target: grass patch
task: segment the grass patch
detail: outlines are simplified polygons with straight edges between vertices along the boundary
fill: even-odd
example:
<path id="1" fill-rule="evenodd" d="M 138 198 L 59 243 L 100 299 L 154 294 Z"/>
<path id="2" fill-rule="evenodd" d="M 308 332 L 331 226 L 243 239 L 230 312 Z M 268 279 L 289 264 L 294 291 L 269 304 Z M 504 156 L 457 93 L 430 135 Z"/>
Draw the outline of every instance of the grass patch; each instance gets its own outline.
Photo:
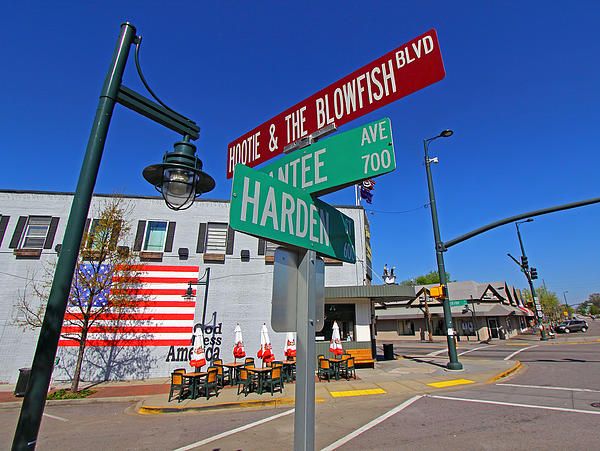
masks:
<path id="1" fill-rule="evenodd" d="M 84 389 L 77 392 L 73 392 L 68 389 L 60 389 L 48 395 L 46 399 L 51 400 L 77 399 L 86 398 L 95 393 L 97 391 L 86 389 Z"/>

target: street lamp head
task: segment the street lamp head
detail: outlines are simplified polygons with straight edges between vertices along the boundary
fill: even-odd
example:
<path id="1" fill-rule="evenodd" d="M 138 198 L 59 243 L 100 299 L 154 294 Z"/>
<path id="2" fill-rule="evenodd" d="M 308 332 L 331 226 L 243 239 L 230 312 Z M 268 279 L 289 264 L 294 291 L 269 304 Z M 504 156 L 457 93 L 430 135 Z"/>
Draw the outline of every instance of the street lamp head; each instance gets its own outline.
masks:
<path id="1" fill-rule="evenodd" d="M 216 186 L 213 178 L 202 170 L 202 161 L 195 156 L 196 146 L 186 138 L 182 141 L 175 143 L 173 151 L 165 153 L 162 163 L 149 166 L 144 169 L 143 174 L 144 178 L 156 188 L 162 195 L 168 207 L 174 210 L 183 210 L 188 208 L 192 205 L 194 200 L 202 194 L 210 191 Z"/>
<path id="2" fill-rule="evenodd" d="M 185 293 L 182 297 L 187 300 L 192 300 L 194 299 L 192 287 L 192 282 L 190 281 Z"/>
<path id="3" fill-rule="evenodd" d="M 446 129 L 441 132 L 439 136 L 442 137 L 449 137 L 453 135 L 453 131 L 449 129 Z"/>

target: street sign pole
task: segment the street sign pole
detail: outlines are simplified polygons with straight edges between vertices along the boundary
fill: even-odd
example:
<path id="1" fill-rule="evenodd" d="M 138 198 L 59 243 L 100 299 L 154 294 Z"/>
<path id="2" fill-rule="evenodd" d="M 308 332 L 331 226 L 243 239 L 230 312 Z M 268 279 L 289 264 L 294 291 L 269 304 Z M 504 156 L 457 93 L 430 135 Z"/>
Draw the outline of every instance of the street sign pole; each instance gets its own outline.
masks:
<path id="1" fill-rule="evenodd" d="M 318 289 L 317 285 L 316 262 L 316 252 L 299 248 L 299 270 L 298 274 L 296 324 L 297 336 L 295 404 L 294 435 L 294 451 L 313 451 L 315 444 L 315 383 L 314 379 L 315 369 L 316 349 L 315 338 L 316 294 Z"/>

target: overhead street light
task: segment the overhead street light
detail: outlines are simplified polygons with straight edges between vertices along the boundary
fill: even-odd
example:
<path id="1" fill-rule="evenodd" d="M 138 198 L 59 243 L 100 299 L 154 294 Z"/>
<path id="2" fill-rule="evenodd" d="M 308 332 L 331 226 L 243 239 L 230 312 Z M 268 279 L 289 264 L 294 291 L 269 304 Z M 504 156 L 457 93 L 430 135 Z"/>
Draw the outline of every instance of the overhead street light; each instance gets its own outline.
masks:
<path id="1" fill-rule="evenodd" d="M 214 188 L 214 180 L 202 170 L 202 163 L 195 155 L 195 146 L 188 141 L 198 139 L 200 130 L 196 123 L 166 106 L 152 91 L 143 76 L 139 62 L 139 51 L 142 38 L 136 34 L 136 29 L 131 23 L 123 23 L 109 69 L 105 78 L 73 200 L 53 280 L 25 394 L 12 446 L 13 450 L 30 450 L 35 448 L 54 364 L 59 339 L 80 246 L 107 135 L 114 108 L 118 103 L 178 133 L 184 139 L 175 144 L 175 151 L 166 154 L 161 164 L 151 166 L 144 171 L 144 177 L 161 192 L 168 207 L 176 210 L 188 208 L 197 196 Z M 138 74 L 142 82 L 156 102 L 148 99 L 123 85 L 122 80 L 131 45 L 135 45 L 135 61 Z"/>
<path id="2" fill-rule="evenodd" d="M 442 287 L 442 296 L 438 299 L 442 302 L 444 317 L 449 358 L 450 360 L 446 367 L 451 370 L 459 370 L 463 369 L 463 365 L 459 362 L 455 343 L 451 309 L 449 303 L 446 273 L 443 254 L 444 248 L 440 235 L 438 219 L 432 175 L 430 166 L 432 162 L 437 162 L 437 159 L 430 159 L 428 152 L 429 143 L 439 138 L 446 138 L 453 135 L 453 131 L 448 129 L 440 132 L 437 136 L 424 140 L 424 157 L 427 177 L 430 205 L 435 243 L 436 255 L 440 284 Z"/>

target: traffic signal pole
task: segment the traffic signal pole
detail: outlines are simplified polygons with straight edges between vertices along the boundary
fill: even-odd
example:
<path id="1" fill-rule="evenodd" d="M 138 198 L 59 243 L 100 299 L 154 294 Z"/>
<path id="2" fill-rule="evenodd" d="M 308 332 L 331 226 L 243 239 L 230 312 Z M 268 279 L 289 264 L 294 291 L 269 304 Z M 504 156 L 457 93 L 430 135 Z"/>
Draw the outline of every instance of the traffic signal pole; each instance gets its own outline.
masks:
<path id="1" fill-rule="evenodd" d="M 528 262 L 523 243 L 519 228 L 519 223 L 518 220 L 515 224 L 516 228 L 522 256 L 520 265 L 521 269 L 525 275 L 529 285 L 534 305 L 536 321 L 537 321 L 540 331 L 540 340 L 544 341 L 548 340 L 545 330 L 543 322 L 543 313 L 537 296 L 535 290 L 529 269 Z"/>

